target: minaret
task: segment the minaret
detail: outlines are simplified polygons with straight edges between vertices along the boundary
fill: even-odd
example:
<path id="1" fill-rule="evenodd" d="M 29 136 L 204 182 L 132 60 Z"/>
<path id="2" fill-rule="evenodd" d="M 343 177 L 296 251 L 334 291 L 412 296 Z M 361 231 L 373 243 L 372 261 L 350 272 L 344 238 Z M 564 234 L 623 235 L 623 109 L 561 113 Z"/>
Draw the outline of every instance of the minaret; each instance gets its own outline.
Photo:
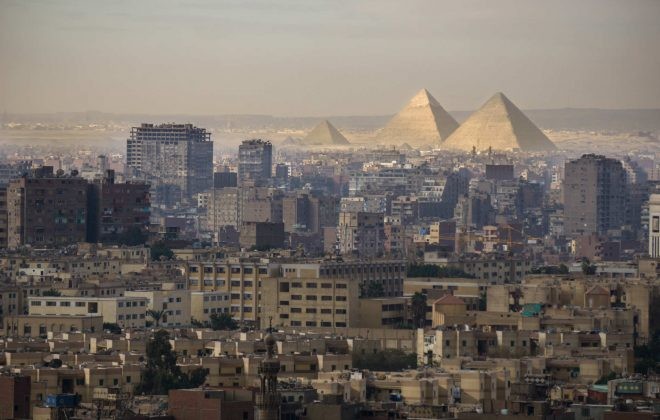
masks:
<path id="1" fill-rule="evenodd" d="M 277 390 L 277 376 L 280 369 L 280 362 L 275 357 L 275 347 L 276 341 L 272 333 L 272 316 L 269 321 L 269 325 L 268 332 L 264 338 L 264 341 L 266 345 L 267 353 L 266 357 L 261 362 L 258 371 L 260 379 L 260 391 L 256 398 L 255 413 L 255 420 L 280 420 L 280 396 Z"/>

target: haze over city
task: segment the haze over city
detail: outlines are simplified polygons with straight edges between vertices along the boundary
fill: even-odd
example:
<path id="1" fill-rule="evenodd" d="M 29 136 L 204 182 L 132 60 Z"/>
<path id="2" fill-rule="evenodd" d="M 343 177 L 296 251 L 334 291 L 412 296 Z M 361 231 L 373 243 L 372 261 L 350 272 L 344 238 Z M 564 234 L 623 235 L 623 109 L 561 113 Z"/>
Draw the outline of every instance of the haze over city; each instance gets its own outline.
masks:
<path id="1" fill-rule="evenodd" d="M 472 111 L 495 91 L 507 92 L 523 109 L 573 108 L 660 108 L 660 52 L 658 48 L 660 5 L 657 1 L 453 1 L 219 1 L 129 1 L 0 1 L 0 109 L 12 113 L 30 113 L 97 110 L 118 113 L 167 114 L 264 114 L 284 116 L 390 115 L 422 86 L 434 93 L 446 109 Z"/>

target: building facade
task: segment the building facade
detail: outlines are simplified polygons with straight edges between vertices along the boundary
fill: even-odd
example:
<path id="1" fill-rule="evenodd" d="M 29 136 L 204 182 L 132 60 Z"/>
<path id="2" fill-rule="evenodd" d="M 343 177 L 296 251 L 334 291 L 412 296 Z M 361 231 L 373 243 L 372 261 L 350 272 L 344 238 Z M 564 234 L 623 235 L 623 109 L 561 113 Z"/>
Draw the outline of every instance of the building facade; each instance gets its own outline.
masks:
<path id="1" fill-rule="evenodd" d="M 339 253 L 346 255 L 355 255 L 364 258 L 374 257 L 383 254 L 385 250 L 384 217 L 382 213 L 357 212 L 340 212 L 337 236 L 338 234 Z"/>
<path id="2" fill-rule="evenodd" d="M 626 174 L 619 160 L 591 154 L 566 163 L 565 168 L 565 177 L 562 190 L 564 209 L 564 232 L 569 236 L 593 233 L 605 234 L 610 230 L 620 229 L 624 221 L 625 211 L 626 183 Z"/>
<path id="3" fill-rule="evenodd" d="M 244 140 L 239 147 L 238 179 L 239 185 L 250 181 L 256 185 L 265 185 L 271 177 L 272 169 L 272 143 L 258 139 Z"/>
<path id="4" fill-rule="evenodd" d="M 652 258 L 660 258 L 660 194 L 651 194 L 649 201 L 649 230 L 648 234 L 649 238 L 648 250 L 649 254 Z"/>
<path id="5" fill-rule="evenodd" d="M 190 124 L 143 124 L 132 128 L 130 137 L 127 141 L 127 174 L 131 177 L 143 180 L 151 185 L 152 201 L 159 205 L 171 206 L 190 201 L 194 195 L 213 187 L 213 143 L 211 139 L 211 133 Z"/>
<path id="6" fill-rule="evenodd" d="M 86 180 L 75 176 L 53 176 L 52 167 L 43 167 L 34 171 L 32 176 L 11 180 L 7 189 L 8 247 L 13 248 L 25 245 L 48 247 L 58 247 L 86 240 L 88 223 L 87 204 L 88 189 Z"/>

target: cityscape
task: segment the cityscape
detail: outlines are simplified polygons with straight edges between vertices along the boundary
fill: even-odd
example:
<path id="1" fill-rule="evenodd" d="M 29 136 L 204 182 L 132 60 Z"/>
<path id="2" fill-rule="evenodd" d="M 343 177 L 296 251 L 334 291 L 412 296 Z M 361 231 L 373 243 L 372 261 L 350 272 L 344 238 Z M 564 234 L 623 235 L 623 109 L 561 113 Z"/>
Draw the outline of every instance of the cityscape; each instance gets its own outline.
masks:
<path id="1" fill-rule="evenodd" d="M 660 418 L 660 55 L 660 3 L 649 1 L 579 3 L 508 0 L 500 2 L 299 2 L 232 1 L 103 3 L 62 0 L 40 3 L 0 0 L 0 215 L 0 419 L 310 420 L 391 419 L 442 419 L 635 420 Z M 495 45 L 510 63 L 482 61 L 497 56 Z M 597 37 L 608 49 L 593 46 Z"/>

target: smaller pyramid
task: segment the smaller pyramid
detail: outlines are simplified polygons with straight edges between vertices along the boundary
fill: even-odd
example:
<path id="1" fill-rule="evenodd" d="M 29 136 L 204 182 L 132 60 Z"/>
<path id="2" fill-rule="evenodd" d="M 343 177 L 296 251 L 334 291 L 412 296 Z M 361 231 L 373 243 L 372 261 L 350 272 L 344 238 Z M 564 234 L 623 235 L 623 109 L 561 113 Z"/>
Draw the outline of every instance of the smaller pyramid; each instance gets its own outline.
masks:
<path id="1" fill-rule="evenodd" d="M 398 114 L 394 116 L 380 132 L 375 136 L 375 142 L 381 144 L 395 144 L 399 145 L 405 142 L 414 147 L 425 145 L 442 143 L 458 127 L 458 123 L 453 118 L 426 89 L 421 89 Z"/>
<path id="2" fill-rule="evenodd" d="M 526 115 L 503 94 L 498 92 L 494 95 L 479 109 L 472 114 L 451 135 L 443 145 L 443 148 L 471 151 L 475 149 L 480 152 L 490 148 L 494 150 L 547 151 L 555 150 L 556 146 L 548 138 Z"/>
<path id="3" fill-rule="evenodd" d="M 306 137 L 302 140 L 301 145 L 311 146 L 312 145 L 347 145 L 351 143 L 328 121 L 324 120 L 308 133 Z"/>

